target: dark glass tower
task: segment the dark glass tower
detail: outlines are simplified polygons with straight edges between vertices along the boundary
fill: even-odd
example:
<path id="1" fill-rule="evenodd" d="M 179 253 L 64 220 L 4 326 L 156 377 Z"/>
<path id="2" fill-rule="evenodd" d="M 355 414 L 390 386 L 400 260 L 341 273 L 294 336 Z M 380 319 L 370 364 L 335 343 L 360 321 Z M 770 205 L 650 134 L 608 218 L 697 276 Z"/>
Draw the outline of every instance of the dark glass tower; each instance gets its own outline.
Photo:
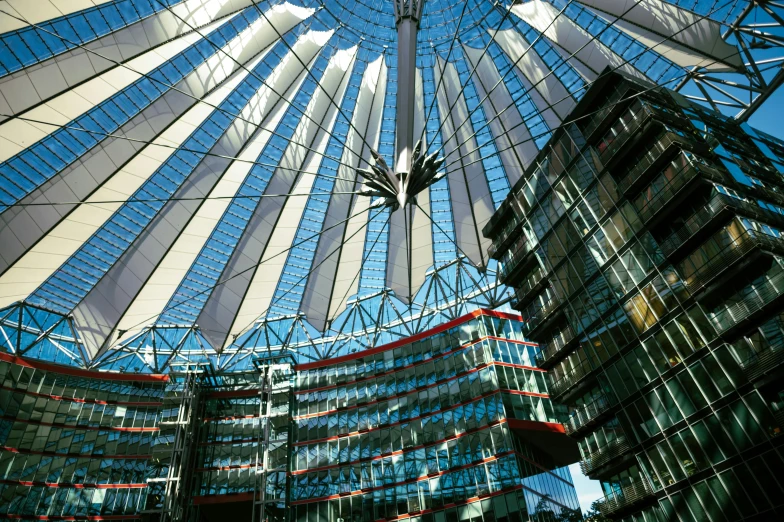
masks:
<path id="1" fill-rule="evenodd" d="M 550 370 L 552 398 L 570 409 L 565 431 L 579 442 L 584 473 L 601 481 L 605 494 L 596 507 L 611 519 L 635 521 L 696 521 L 775 520 L 784 514 L 783 403 L 784 319 L 784 143 L 690 101 L 679 94 L 615 73 L 607 73 L 591 88 L 547 146 L 517 184 L 484 230 L 493 241 L 491 255 L 502 262 L 503 282 L 516 288 L 515 306 L 526 318 L 525 337 L 541 343 L 536 365 Z"/>

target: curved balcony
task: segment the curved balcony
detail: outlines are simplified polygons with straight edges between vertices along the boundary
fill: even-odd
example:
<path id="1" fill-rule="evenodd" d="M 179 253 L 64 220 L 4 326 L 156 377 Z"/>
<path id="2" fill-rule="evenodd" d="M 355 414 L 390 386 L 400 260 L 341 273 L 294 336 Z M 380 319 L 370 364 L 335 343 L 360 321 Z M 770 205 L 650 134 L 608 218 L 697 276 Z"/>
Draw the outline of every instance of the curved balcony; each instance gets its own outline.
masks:
<path id="1" fill-rule="evenodd" d="M 515 238 L 514 232 L 522 221 L 517 218 L 511 210 L 507 212 L 506 221 L 493 239 L 492 243 L 488 249 L 488 256 L 499 261 L 507 249 L 513 242 Z"/>
<path id="2" fill-rule="evenodd" d="M 526 306 L 534 297 L 540 293 L 548 281 L 541 267 L 536 267 L 515 289 L 515 301 L 512 306 L 519 311 L 521 307 Z"/>
<path id="3" fill-rule="evenodd" d="M 696 212 L 678 229 L 660 243 L 661 250 L 667 257 L 677 257 L 697 241 L 705 238 L 716 230 L 716 225 L 725 223 L 728 217 L 739 214 L 755 218 L 767 223 L 784 226 L 784 217 L 750 202 L 722 194 L 715 194 L 706 204 Z"/>
<path id="4" fill-rule="evenodd" d="M 548 323 L 550 318 L 555 317 L 554 313 L 562 309 L 563 301 L 554 294 L 549 301 L 542 305 L 534 304 L 525 309 L 522 313 L 525 323 L 524 328 L 529 334 L 538 328 Z"/>
<path id="5" fill-rule="evenodd" d="M 741 261 L 755 251 L 762 250 L 784 255 L 784 240 L 764 233 L 752 230 L 746 230 L 735 238 L 690 275 L 684 278 L 684 284 L 692 294 L 704 289 L 720 275 L 739 265 Z M 782 283 L 777 280 L 775 284 L 771 282 L 766 283 L 761 290 L 765 290 L 758 296 L 751 296 L 735 306 L 720 312 L 721 317 L 716 319 L 717 328 L 722 333 L 744 318 L 743 306 L 749 307 L 745 315 L 753 313 L 757 307 L 767 304 L 767 300 L 776 298 L 781 293 Z"/>
<path id="6" fill-rule="evenodd" d="M 721 173 L 709 167 L 689 163 L 679 170 L 666 186 L 658 190 L 652 198 L 642 204 L 635 202 L 636 207 L 643 222 L 647 224 L 657 217 L 662 217 L 662 211 L 675 201 L 688 194 L 689 190 L 697 185 L 691 183 L 702 178 L 712 181 L 723 183 L 725 178 Z"/>
<path id="7" fill-rule="evenodd" d="M 562 396 L 566 392 L 576 388 L 577 385 L 584 381 L 585 377 L 592 373 L 598 366 L 590 358 L 582 362 L 549 386 L 549 391 L 552 399 Z"/>
<path id="8" fill-rule="evenodd" d="M 630 507 L 653 497 L 655 493 L 649 483 L 644 479 L 640 479 L 606 496 L 604 500 L 600 501 L 595 504 L 597 509 L 602 515 L 609 516 L 616 514 Z"/>
<path id="9" fill-rule="evenodd" d="M 578 338 L 569 326 L 562 330 L 555 336 L 547 342 L 540 344 L 540 349 L 535 358 L 537 367 L 543 368 L 547 365 L 553 362 L 568 352 L 573 343 Z"/>
<path id="10" fill-rule="evenodd" d="M 594 132 L 601 127 L 607 121 L 614 116 L 616 116 L 631 103 L 631 99 L 627 101 L 630 103 L 618 102 L 628 94 L 633 92 L 629 83 L 624 82 L 616 86 L 612 94 L 607 97 L 603 103 L 604 107 L 595 113 L 584 129 L 583 134 L 588 141 L 592 140 Z"/>
<path id="11" fill-rule="evenodd" d="M 757 315 L 779 308 L 784 294 L 784 272 L 779 274 L 754 287 L 753 291 L 739 301 L 711 315 L 710 319 L 717 331 L 721 334 L 726 335 L 730 332 L 749 325 L 754 322 Z"/>
<path id="12" fill-rule="evenodd" d="M 627 123 L 625 130 L 616 136 L 614 140 L 604 148 L 599 147 L 599 155 L 603 164 L 607 166 L 610 161 L 614 159 L 619 151 L 626 149 L 628 144 L 637 133 L 655 114 L 653 110 L 645 104 L 641 104 L 640 109 L 635 115 L 635 119 Z"/>
<path id="13" fill-rule="evenodd" d="M 510 286 L 515 286 L 515 281 L 520 278 L 536 259 L 530 243 L 524 234 L 520 234 L 522 235 L 510 246 L 508 251 L 499 271 L 499 277 L 501 282 Z"/>
<path id="14" fill-rule="evenodd" d="M 602 419 L 616 403 L 614 399 L 606 395 L 601 395 L 589 403 L 572 413 L 569 418 L 564 424 L 567 435 L 573 435 L 595 424 Z"/>
<path id="15" fill-rule="evenodd" d="M 589 454 L 580 462 L 581 469 L 584 475 L 589 476 L 594 473 L 600 468 L 620 457 L 626 454 L 631 449 L 631 445 L 624 436 L 620 436 L 596 451 Z"/>
<path id="16" fill-rule="evenodd" d="M 650 179 L 652 173 L 657 172 L 658 168 L 662 167 L 672 156 L 672 151 L 682 148 L 685 140 L 676 134 L 667 132 L 650 147 L 650 153 L 641 158 L 637 164 L 631 169 L 618 184 L 618 190 L 628 197 L 631 194 L 638 191 L 646 181 Z"/>

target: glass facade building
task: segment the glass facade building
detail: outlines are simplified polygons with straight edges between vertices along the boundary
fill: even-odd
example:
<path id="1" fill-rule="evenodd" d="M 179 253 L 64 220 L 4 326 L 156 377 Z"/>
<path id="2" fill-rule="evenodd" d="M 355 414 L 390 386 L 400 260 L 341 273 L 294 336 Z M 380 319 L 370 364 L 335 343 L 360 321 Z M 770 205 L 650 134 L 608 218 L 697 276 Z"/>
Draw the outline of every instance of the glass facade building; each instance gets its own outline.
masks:
<path id="1" fill-rule="evenodd" d="M 326 361 L 295 365 L 288 354 L 255 360 L 253 371 L 215 372 L 200 367 L 164 376 L 95 372 L 2 356 L 2 471 L 0 514 L 12 518 L 93 517 L 128 520 L 218 520 L 230 515 L 239 520 L 296 521 L 369 520 L 541 522 L 581 515 L 568 466 L 580 458 L 576 444 L 566 436 L 563 424 L 565 409 L 551 403 L 544 371 L 535 366 L 536 345 L 524 341 L 518 316 L 481 310 L 388 345 Z"/>
<path id="2" fill-rule="evenodd" d="M 515 307 L 523 313 L 526 337 L 541 343 L 536 365 L 548 369 L 552 399 L 570 408 L 565 431 L 579 442 L 583 472 L 601 481 L 606 496 L 596 504 L 602 515 L 625 521 L 692 521 L 777 520 L 784 511 L 783 451 L 784 333 L 784 142 L 694 103 L 678 94 L 617 73 L 609 73 L 589 90 L 569 118 L 574 122 L 559 131 L 514 188 L 484 231 L 494 242 L 492 254 L 503 263 L 502 280 L 516 288 Z"/>
<path id="3" fill-rule="evenodd" d="M 543 371 L 534 366 L 535 344 L 524 342 L 518 317 L 482 310 L 397 342 L 355 354 L 299 366 L 294 398 L 291 503 L 294 521 L 412 520 L 417 522 L 486 521 L 509 522 L 551 520 L 553 516 L 580 512 L 567 464 L 577 460 L 576 449 L 564 436 L 562 413 L 550 402 Z"/>

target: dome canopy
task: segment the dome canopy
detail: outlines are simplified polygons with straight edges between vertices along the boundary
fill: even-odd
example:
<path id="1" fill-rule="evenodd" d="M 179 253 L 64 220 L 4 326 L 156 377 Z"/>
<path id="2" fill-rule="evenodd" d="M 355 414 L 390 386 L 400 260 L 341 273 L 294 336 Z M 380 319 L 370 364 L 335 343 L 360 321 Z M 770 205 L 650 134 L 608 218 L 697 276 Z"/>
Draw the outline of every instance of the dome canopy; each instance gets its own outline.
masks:
<path id="1" fill-rule="evenodd" d="M 255 352 L 287 346 L 306 358 L 321 358 L 370 347 L 445 321 L 478 306 L 499 307 L 512 294 L 500 284 L 481 229 L 551 135 L 605 68 L 617 69 L 747 118 L 782 81 L 778 7 L 737 0 L 725 3 L 653 0 L 534 0 L 509 2 L 428 0 L 92 0 L 93 7 L 50 0 L 33 3 L 9 0 L 0 5 L 0 340 L 3 350 L 77 365 L 158 372 L 188 364 L 247 365 Z M 369 175 L 384 165 L 391 192 L 380 193 Z M 426 182 L 417 176 L 422 164 L 431 167 Z M 422 143 L 417 165 L 414 144 Z"/>

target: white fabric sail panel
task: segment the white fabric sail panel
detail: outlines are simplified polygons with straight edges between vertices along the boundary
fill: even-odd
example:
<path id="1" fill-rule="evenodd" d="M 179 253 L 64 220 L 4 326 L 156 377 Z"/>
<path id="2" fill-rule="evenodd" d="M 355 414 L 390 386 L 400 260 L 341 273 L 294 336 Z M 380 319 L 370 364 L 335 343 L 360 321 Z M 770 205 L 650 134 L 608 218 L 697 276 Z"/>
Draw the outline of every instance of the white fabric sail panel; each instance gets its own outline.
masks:
<path id="1" fill-rule="evenodd" d="M 519 92 L 510 94 L 494 62 L 482 49 L 477 49 L 464 45 L 462 49 L 476 71 L 474 82 L 478 96 L 483 102 L 485 114 L 492 115 L 489 127 L 496 143 L 510 186 L 514 186 L 527 166 L 533 161 L 538 153 L 538 149 L 513 99 L 524 94 Z"/>
<path id="2" fill-rule="evenodd" d="M 477 142 L 474 137 L 468 107 L 461 92 L 462 86 L 459 76 L 453 64 L 445 62 L 439 58 L 435 72 L 435 83 L 440 86 L 437 96 L 440 117 L 443 121 L 442 135 L 444 140 L 444 153 L 451 198 L 456 239 L 460 253 L 465 254 L 474 265 L 483 268 L 487 264 L 486 252 L 491 242 L 482 235 L 481 230 L 494 212 L 494 206 L 481 160 Z"/>
<path id="3" fill-rule="evenodd" d="M 44 103 L 25 113 L 23 117 L 53 124 L 51 125 L 33 123 L 16 119 L 4 122 L 0 126 L 0 161 L 4 161 L 54 132 L 58 125 L 65 125 L 101 103 L 142 76 L 123 67 L 117 67 Z M 168 43 L 131 61 L 128 66 L 142 74 L 147 74 L 192 44 L 199 40 L 200 36 L 192 34 Z M 214 27 L 220 26 L 224 22 L 219 22 Z"/>
<path id="4" fill-rule="evenodd" d="M 489 30 L 490 34 L 501 47 L 513 63 L 517 64 L 516 68 L 526 80 L 523 84 L 528 88 L 532 87 L 539 96 L 532 95 L 533 100 L 551 128 L 557 127 L 564 118 L 569 114 L 576 104 L 574 99 L 555 73 L 551 73 L 550 69 L 522 35 L 513 29 L 499 31 Z M 558 122 L 553 122 L 547 111 L 552 110 L 557 117 Z"/>
<path id="5" fill-rule="evenodd" d="M 253 277 L 283 208 L 283 198 L 266 198 L 257 207 L 224 270 L 219 283 L 211 293 L 196 321 L 214 348 L 221 349 L 250 286 Z M 299 38 L 276 71 L 282 81 L 301 82 L 308 76 L 302 63 L 308 64 L 316 55 L 331 37 L 332 32 L 315 32 L 311 31 Z M 270 194 L 290 193 L 296 180 L 297 173 L 287 169 L 277 169 L 267 186 L 265 193 Z M 306 118 L 302 117 L 303 121 L 311 121 Z M 299 59 L 294 57 L 295 52 Z"/>
<path id="6" fill-rule="evenodd" d="M 685 67 L 702 67 L 712 71 L 733 70 L 744 70 L 744 65 L 738 49 L 722 38 L 723 26 L 717 22 L 663 0 L 581 0 L 581 2 L 634 39 L 664 56 L 676 64 Z"/>
<path id="7" fill-rule="evenodd" d="M 281 167 L 305 170 L 299 174 L 281 169 L 275 175 L 281 181 L 291 179 L 296 181 L 293 194 L 306 194 L 310 193 L 330 137 L 329 129 L 333 128 L 339 114 L 338 108 L 347 88 L 357 49 L 354 47 L 336 52 L 319 82 L 319 86 L 308 104 L 307 113 L 324 129 L 320 129 L 313 121 L 302 119 L 281 161 Z M 307 201 L 305 195 L 284 199 L 284 205 L 263 256 L 260 269 L 256 270 L 247 294 L 240 308 L 231 331 L 232 336 L 240 334 L 273 305 L 272 301 L 288 257 L 287 249 L 292 247 Z M 291 192 L 291 183 L 287 181 L 288 190 L 282 193 Z M 306 147 L 313 148 L 316 152 L 308 151 Z"/>
<path id="8" fill-rule="evenodd" d="M 228 199 L 211 199 L 204 203 L 191 222 L 142 289 L 118 324 L 117 329 L 128 331 L 126 338 L 141 328 L 155 323 L 191 266 L 230 203 Z M 214 190 L 210 193 L 209 198 L 228 198 L 236 194 L 253 165 L 256 160 L 272 135 L 268 129 L 276 128 L 288 106 L 273 90 L 284 95 L 289 102 L 293 99 L 301 82 L 289 86 L 280 81 L 280 75 L 273 71 L 267 84 L 256 93 L 242 113 L 244 118 L 261 127 L 238 157 L 241 161 L 233 162 Z M 244 123 L 237 121 L 235 125 Z"/>
<path id="9" fill-rule="evenodd" d="M 131 196 L 175 151 L 169 147 L 179 147 L 212 112 L 212 107 L 199 103 L 178 120 L 105 183 L 37 243 L 0 277 L 0 307 L 24 299 L 38 287 L 74 253 L 120 207 L 121 203 L 97 203 L 105 201 L 123 201 Z M 212 101 L 219 101 L 216 92 L 209 96 Z M 154 144 L 164 144 L 166 148 Z"/>
<path id="10" fill-rule="evenodd" d="M 31 24 L 35 24 L 108 3 L 115 0 L 0 0 L 0 9 L 24 19 L 27 23 L 0 13 L 0 34 L 24 28 Z"/>
<path id="11" fill-rule="evenodd" d="M 425 280 L 426 272 L 433 264 L 433 251 L 431 223 L 429 217 L 430 197 L 428 188 L 417 195 L 417 202 L 422 209 L 412 205 L 405 209 L 399 209 L 392 213 L 389 224 L 389 237 L 387 255 L 386 286 L 394 291 L 396 295 L 402 302 L 409 304 Z M 421 71 L 416 68 L 415 89 L 415 104 L 413 134 L 415 140 L 422 135 L 425 111 Z"/>
<path id="12" fill-rule="evenodd" d="M 114 32 L 84 46 L 92 52 L 77 48 L 44 61 L 0 81 L 0 112 L 4 114 L 17 114 L 38 103 L 79 84 L 109 69 L 117 67 L 116 61 L 131 66 L 128 61 L 153 48 L 177 38 L 187 32 L 191 38 L 198 38 L 198 31 L 205 35 L 214 28 L 213 21 L 220 19 L 220 23 L 226 22 L 225 16 L 251 4 L 249 0 L 191 0 L 171 8 L 182 20 L 170 12 L 165 10 L 140 22 Z M 282 4 L 266 11 L 265 15 L 279 32 L 283 33 L 311 14 L 313 10 Z M 254 24 L 258 28 L 264 28 L 261 32 L 265 39 L 271 39 L 275 31 L 270 31 L 265 19 L 261 19 Z"/>
<path id="13" fill-rule="evenodd" d="M 359 190 L 361 183 L 354 172 L 357 167 L 368 167 L 371 155 L 368 146 L 377 147 L 386 88 L 387 70 L 383 57 L 379 56 L 376 60 L 368 64 L 364 72 L 352 118 L 353 128 L 349 128 L 337 173 L 337 177 L 329 203 L 313 262 L 313 269 L 305 286 L 302 299 L 301 309 L 310 324 L 320 331 L 324 331 L 328 320 L 332 320 L 342 309 L 347 298 L 356 293 L 361 265 L 367 218 L 368 198 L 361 198 L 345 193 Z"/>
<path id="14" fill-rule="evenodd" d="M 549 40 L 563 51 L 562 55 L 589 81 L 593 81 L 607 65 L 638 77 L 646 77 L 599 40 L 595 38 L 565 14 L 559 14 L 559 10 L 549 3 L 542 0 L 533 0 L 526 3 L 513 6 L 511 12 L 546 36 Z"/>
<path id="15" fill-rule="evenodd" d="M 212 191 L 231 163 L 229 159 L 206 155 L 173 195 L 173 201 L 167 202 L 142 232 L 88 293 L 72 312 L 82 340 L 87 350 L 92 354 L 97 354 L 105 344 L 121 318 L 167 253 L 188 226 L 195 214 L 204 202 L 204 198 Z M 222 136 L 212 150 L 219 149 L 231 157 L 237 155 L 251 135 L 249 128 L 243 135 L 234 135 L 228 132 Z M 237 74 L 224 82 L 218 90 L 221 99 L 225 98 L 249 73 L 241 69 Z M 250 67 L 255 66 L 259 58 Z"/>
<path id="16" fill-rule="evenodd" d="M 154 140 L 158 134 L 195 104 L 205 93 L 205 87 L 196 82 L 186 83 L 180 82 L 179 87 L 185 92 L 191 92 L 193 98 L 172 90 L 168 92 L 114 133 L 119 138 L 107 138 L 92 150 L 36 189 L 23 199 L 20 203 L 60 203 L 81 201 L 103 183 L 122 165 L 133 158 L 146 142 Z M 6 209 L 0 216 L 0 240 L 6 246 L 0 253 L 0 275 L 45 234 L 74 209 L 75 205 L 17 207 Z M 236 122 L 230 132 L 238 131 L 237 126 L 250 125 L 249 123 Z M 269 45 L 256 58 L 271 50 L 273 46 Z M 223 65 L 220 59 L 214 67 L 222 70 Z M 122 139 L 123 136 L 140 141 L 134 142 Z M 223 56 L 224 61 L 231 62 L 230 58 Z M 201 67 L 206 69 L 210 66 L 206 64 Z M 245 35 L 252 32 L 250 27 Z"/>

